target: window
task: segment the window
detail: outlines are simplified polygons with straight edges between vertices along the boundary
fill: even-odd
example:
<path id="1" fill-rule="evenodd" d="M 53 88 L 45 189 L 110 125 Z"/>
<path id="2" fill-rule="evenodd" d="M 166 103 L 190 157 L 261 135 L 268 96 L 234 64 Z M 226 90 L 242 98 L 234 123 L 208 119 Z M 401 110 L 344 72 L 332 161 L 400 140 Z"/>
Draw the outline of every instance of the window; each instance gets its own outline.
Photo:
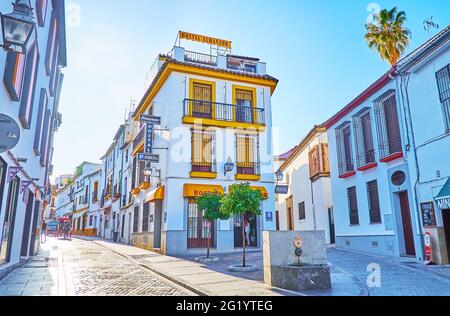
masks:
<path id="1" fill-rule="evenodd" d="M 144 232 L 148 232 L 149 230 L 149 217 L 150 207 L 150 203 L 144 203 L 143 210 L 143 227 L 142 231 Z"/>
<path id="2" fill-rule="evenodd" d="M 45 25 L 45 21 L 47 8 L 48 0 L 36 0 L 36 9 L 38 21 L 38 25 L 41 27 L 43 27 Z"/>
<path id="3" fill-rule="evenodd" d="M 439 91 L 440 99 L 442 106 L 446 131 L 450 131 L 450 64 L 441 70 L 437 72 L 436 76 L 437 78 L 438 87 Z"/>
<path id="4" fill-rule="evenodd" d="M 356 187 L 352 187 L 347 189 L 347 193 L 348 199 L 349 209 L 350 225 L 359 225 L 359 216 L 358 209 L 357 196 Z"/>
<path id="5" fill-rule="evenodd" d="M 43 139 L 41 143 L 40 154 L 40 162 L 42 167 L 46 166 L 49 160 L 49 149 L 51 141 L 51 129 L 52 119 L 51 112 L 48 108 L 45 113 L 44 122 Z"/>
<path id="6" fill-rule="evenodd" d="M 133 232 L 136 233 L 138 232 L 139 226 L 139 206 L 136 206 L 134 210 L 133 227 Z"/>
<path id="7" fill-rule="evenodd" d="M 216 172 L 215 161 L 215 133 L 211 132 L 202 131 L 196 130 L 192 130 L 192 172 Z"/>
<path id="8" fill-rule="evenodd" d="M 259 175 L 260 172 L 259 167 L 259 141 L 258 136 L 252 135 L 248 135 L 237 134 L 236 136 L 237 174 L 242 175 Z"/>
<path id="9" fill-rule="evenodd" d="M 89 218 L 89 226 L 92 227 L 93 223 L 93 218 L 92 214 Z"/>
<path id="10" fill-rule="evenodd" d="M 47 93 L 45 89 L 41 89 L 39 105 L 37 121 L 35 135 L 34 144 L 33 148 L 36 155 L 40 155 L 41 144 L 43 137 L 44 114 L 47 109 L 48 101 L 48 97 Z"/>
<path id="11" fill-rule="evenodd" d="M 3 228 L 0 245 L 0 264 L 4 262 L 9 262 L 12 243 L 14 235 L 14 230 L 18 199 L 19 197 L 19 191 L 20 181 L 18 177 L 16 177 L 9 183 L 9 188 L 4 218 Z"/>
<path id="12" fill-rule="evenodd" d="M 234 91 L 235 95 L 236 111 L 236 121 L 244 123 L 253 123 L 253 118 L 254 114 L 253 111 L 253 107 L 255 103 L 254 96 L 255 92 L 251 90 L 235 89 Z"/>
<path id="13" fill-rule="evenodd" d="M 46 62 L 45 61 L 47 75 L 50 76 L 53 70 L 54 65 L 57 61 L 55 57 L 56 56 L 57 40 L 57 36 L 58 22 L 54 12 L 52 12 L 51 23 L 47 47 Z"/>
<path id="14" fill-rule="evenodd" d="M 353 123 L 354 133 L 356 152 L 356 157 L 357 167 L 360 168 L 366 166 L 370 164 L 375 163 L 375 155 L 373 139 L 372 130 L 371 118 L 371 114 L 369 109 L 365 109 L 361 112 L 353 117 Z"/>
<path id="15" fill-rule="evenodd" d="M 6 177 L 7 171 L 7 165 L 5 161 L 0 157 L 0 212 L 2 209 L 3 197 L 5 186 Z"/>
<path id="16" fill-rule="evenodd" d="M 213 83 L 209 83 L 197 81 L 191 81 L 191 94 L 190 111 L 193 117 L 202 118 L 207 118 L 211 119 L 213 112 L 213 103 L 215 100 L 214 91 L 215 91 Z"/>
<path id="17" fill-rule="evenodd" d="M 30 129 L 32 116 L 34 99 L 35 95 L 37 77 L 39 61 L 39 55 L 37 43 L 30 48 L 31 49 L 27 52 L 26 63 L 26 67 L 23 82 L 23 86 L 22 95 L 20 99 L 19 119 L 22 125 L 26 129 Z"/>
<path id="18" fill-rule="evenodd" d="M 322 176 L 328 176 L 330 172 L 329 166 L 328 151 L 328 145 L 323 143 L 317 145 L 310 151 L 309 156 L 309 162 L 310 180 L 314 180 Z"/>
<path id="19" fill-rule="evenodd" d="M 306 219 L 306 215 L 305 202 L 303 202 L 298 204 L 299 214 L 299 220 L 301 221 Z"/>
<path id="20" fill-rule="evenodd" d="M 93 198 L 92 196 L 93 203 L 96 203 L 98 200 L 98 192 L 99 182 L 97 181 L 94 182 L 93 193 Z"/>
<path id="21" fill-rule="evenodd" d="M 402 152 L 402 146 L 401 139 L 398 116 L 395 92 L 395 90 L 389 90 L 375 101 L 375 112 L 379 144 L 379 151 L 381 160 L 385 159 Z"/>
<path id="22" fill-rule="evenodd" d="M 14 52 L 8 52 L 5 66 L 4 81 L 5 86 L 10 96 L 12 101 L 19 101 L 21 97 L 23 81 L 26 67 L 26 55 Z"/>
<path id="23" fill-rule="evenodd" d="M 188 232 L 188 248 L 206 248 L 208 245 L 209 239 L 209 235 L 211 232 L 211 244 L 214 245 L 214 224 L 211 226 L 209 221 L 203 219 L 203 212 L 198 209 L 198 205 L 192 197 L 188 201 L 188 226 L 187 224 Z"/>
<path id="24" fill-rule="evenodd" d="M 378 185 L 376 180 L 367 183 L 367 188 L 369 200 L 369 206 L 370 222 L 373 224 L 377 224 L 382 222 L 381 217 L 380 203 L 379 200 Z"/>
<path id="25" fill-rule="evenodd" d="M 336 139 L 337 145 L 338 163 L 339 175 L 342 176 L 351 172 L 355 171 L 352 155 L 351 132 L 350 123 L 346 122 L 341 128 L 336 129 Z"/>

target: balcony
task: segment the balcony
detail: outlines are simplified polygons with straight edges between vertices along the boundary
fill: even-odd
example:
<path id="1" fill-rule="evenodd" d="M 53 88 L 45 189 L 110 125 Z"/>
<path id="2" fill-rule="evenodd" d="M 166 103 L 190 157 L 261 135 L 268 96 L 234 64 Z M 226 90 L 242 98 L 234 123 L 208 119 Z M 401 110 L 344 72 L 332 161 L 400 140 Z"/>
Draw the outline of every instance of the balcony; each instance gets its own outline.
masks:
<path id="1" fill-rule="evenodd" d="M 349 160 L 342 162 L 338 164 L 339 173 L 339 177 L 342 179 L 345 179 L 351 177 L 356 174 L 355 168 L 353 160 L 349 159 Z"/>
<path id="2" fill-rule="evenodd" d="M 260 163 L 250 162 L 238 162 L 237 165 L 237 173 L 235 179 L 237 180 L 258 181 L 260 180 L 261 176 L 260 167 Z"/>
<path id="3" fill-rule="evenodd" d="M 213 179 L 217 178 L 217 164 L 215 161 L 211 162 L 201 162 L 193 161 L 192 164 L 192 170 L 190 174 L 191 178 L 200 178 Z"/>
<path id="4" fill-rule="evenodd" d="M 133 155 L 135 155 L 144 148 L 144 140 L 146 132 L 145 126 L 143 126 L 140 130 L 136 136 L 133 140 Z"/>
<path id="5" fill-rule="evenodd" d="M 198 63 L 201 64 L 213 66 L 217 66 L 217 56 L 210 55 L 196 52 L 189 51 L 185 51 L 184 60 L 188 62 Z"/>
<path id="6" fill-rule="evenodd" d="M 245 128 L 252 127 L 260 130 L 265 129 L 265 113 L 264 109 L 244 106 L 238 106 L 230 104 L 189 99 L 185 99 L 184 104 L 184 112 L 183 123 L 208 125 L 220 127 L 238 127 Z"/>

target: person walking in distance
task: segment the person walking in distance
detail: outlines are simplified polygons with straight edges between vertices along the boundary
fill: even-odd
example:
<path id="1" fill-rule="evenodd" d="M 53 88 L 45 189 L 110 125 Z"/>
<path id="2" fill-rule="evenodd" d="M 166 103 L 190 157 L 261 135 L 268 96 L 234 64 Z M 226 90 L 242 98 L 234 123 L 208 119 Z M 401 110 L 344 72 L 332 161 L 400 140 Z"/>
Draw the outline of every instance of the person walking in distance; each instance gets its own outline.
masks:
<path id="1" fill-rule="evenodd" d="M 48 225 L 47 225 L 46 221 L 43 221 L 41 229 L 41 242 L 44 243 L 46 242 L 47 236 L 47 229 Z"/>

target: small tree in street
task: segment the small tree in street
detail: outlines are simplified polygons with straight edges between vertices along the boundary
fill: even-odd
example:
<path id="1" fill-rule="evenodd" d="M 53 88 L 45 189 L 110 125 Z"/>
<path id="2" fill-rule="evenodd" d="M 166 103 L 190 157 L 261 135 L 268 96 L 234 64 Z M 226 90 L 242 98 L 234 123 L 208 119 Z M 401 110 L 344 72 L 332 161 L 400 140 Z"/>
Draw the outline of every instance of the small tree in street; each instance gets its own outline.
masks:
<path id="1" fill-rule="evenodd" d="M 404 11 L 399 12 L 395 6 L 392 10 L 383 9 L 378 14 L 374 15 L 375 23 L 368 23 L 366 26 L 367 32 L 364 39 L 367 41 L 369 48 L 378 51 L 382 59 L 389 62 L 393 66 L 398 62 L 401 56 L 405 51 L 410 42 L 411 32 L 404 25 L 406 21 L 406 15 Z"/>
<path id="2" fill-rule="evenodd" d="M 248 215 L 254 214 L 258 216 L 262 214 L 260 207 L 263 200 L 263 196 L 259 190 L 255 190 L 250 187 L 249 183 L 245 183 L 241 184 L 230 185 L 229 192 L 222 200 L 222 204 L 220 209 L 221 213 L 226 214 L 229 218 L 234 217 L 241 217 L 242 223 L 243 251 L 243 262 L 242 267 L 246 267 L 246 247 L 245 216 Z"/>
<path id="3" fill-rule="evenodd" d="M 202 196 L 197 198 L 196 201 L 198 207 L 203 213 L 203 219 L 208 221 L 209 223 L 208 243 L 207 254 L 206 258 L 210 259 L 210 253 L 212 232 L 211 232 L 213 224 L 216 220 L 226 220 L 230 218 L 227 215 L 220 212 L 221 205 L 221 201 L 223 196 L 217 193 L 206 193 Z"/>

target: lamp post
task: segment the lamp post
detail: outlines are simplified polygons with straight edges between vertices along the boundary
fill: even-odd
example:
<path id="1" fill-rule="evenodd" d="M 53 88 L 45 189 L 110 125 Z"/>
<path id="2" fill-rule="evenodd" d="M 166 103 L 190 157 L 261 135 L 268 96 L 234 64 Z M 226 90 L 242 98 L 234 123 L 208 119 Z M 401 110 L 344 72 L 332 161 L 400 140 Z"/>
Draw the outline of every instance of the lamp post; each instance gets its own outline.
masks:
<path id="1" fill-rule="evenodd" d="M 278 170 L 275 174 L 277 181 L 278 182 L 284 181 L 283 180 L 284 176 L 282 171 L 280 170 Z"/>
<path id="2" fill-rule="evenodd" d="M 16 0 L 13 6 L 13 12 L 5 15 L 0 13 L 3 38 L 3 49 L 7 51 L 15 51 L 19 53 L 26 54 L 27 50 L 36 41 L 36 36 L 35 23 L 33 17 L 33 9 L 30 0 Z"/>

